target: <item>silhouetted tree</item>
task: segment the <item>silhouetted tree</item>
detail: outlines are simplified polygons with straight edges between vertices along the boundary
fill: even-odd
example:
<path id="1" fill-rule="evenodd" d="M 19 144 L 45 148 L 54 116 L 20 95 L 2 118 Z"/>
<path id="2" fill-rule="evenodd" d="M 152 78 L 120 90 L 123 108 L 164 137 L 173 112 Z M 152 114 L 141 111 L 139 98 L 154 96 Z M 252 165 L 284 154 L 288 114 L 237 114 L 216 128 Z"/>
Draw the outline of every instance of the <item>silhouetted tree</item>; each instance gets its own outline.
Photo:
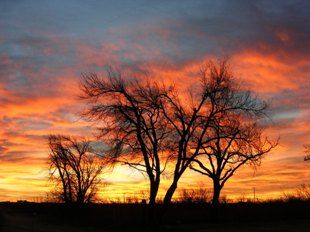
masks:
<path id="1" fill-rule="evenodd" d="M 191 169 L 192 169 L 211 178 L 213 182 L 213 195 L 212 202 L 213 206 L 218 207 L 219 201 L 220 193 L 225 184 L 243 164 L 249 163 L 255 166 L 260 164 L 262 156 L 268 152 L 277 145 L 277 142 L 272 142 L 270 141 L 262 135 L 263 130 L 254 122 L 252 116 L 250 119 L 240 115 L 243 112 L 235 112 L 233 113 L 225 114 L 212 120 L 212 124 L 208 132 L 208 136 L 216 138 L 213 140 L 202 144 L 199 154 L 191 165 Z"/>
<path id="2" fill-rule="evenodd" d="M 188 95 L 180 95 L 177 87 L 171 87 L 159 86 L 155 81 L 152 85 L 148 81 L 124 80 L 118 73 L 108 72 L 108 78 L 100 78 L 94 74 L 84 76 L 82 83 L 83 98 L 88 100 L 89 108 L 85 115 L 91 119 L 102 123 L 101 134 L 112 147 L 113 154 L 117 157 L 121 154 L 125 154 L 128 158 L 127 164 L 139 170 L 147 173 L 150 181 L 150 203 L 154 204 L 159 185 L 161 172 L 165 169 L 160 166 L 170 160 L 173 171 L 172 181 L 164 197 L 164 205 L 169 205 L 182 175 L 201 153 L 202 149 L 209 144 L 213 144 L 218 138 L 216 133 L 212 133 L 218 119 L 227 115 L 241 115 L 247 118 L 259 118 L 264 116 L 266 106 L 265 102 L 257 100 L 251 93 L 243 90 L 230 72 L 226 62 L 215 63 L 211 62 L 201 71 L 200 81 L 195 79 L 195 85 Z M 169 155 L 159 156 L 161 152 Z"/>
<path id="3" fill-rule="evenodd" d="M 305 146 L 304 144 L 305 151 L 304 149 L 305 155 L 304 160 L 307 161 L 309 161 L 310 159 L 310 144 L 306 144 Z"/>
<path id="4" fill-rule="evenodd" d="M 110 155 L 116 162 L 120 162 L 126 164 L 147 175 L 150 185 L 149 204 L 154 206 L 159 187 L 161 174 L 165 169 L 169 156 L 163 153 L 171 149 L 170 139 L 172 132 L 167 125 L 168 123 L 162 115 L 159 102 L 163 93 L 164 89 L 155 84 L 148 82 L 140 82 L 134 78 L 130 80 L 122 78 L 120 73 L 108 70 L 108 78 L 101 78 L 94 74 L 85 75 L 82 80 L 81 87 L 83 93 L 82 98 L 88 100 L 88 109 L 85 113 L 84 116 L 100 124 L 99 129 L 100 135 L 110 147 Z"/>
<path id="5" fill-rule="evenodd" d="M 48 161 L 50 166 L 50 177 L 52 181 L 55 181 L 59 188 L 55 191 L 60 199 L 66 203 L 75 203 L 79 204 L 88 203 L 94 200 L 98 189 L 98 186 L 101 182 L 100 174 L 101 174 L 104 166 L 102 160 L 94 152 L 90 144 L 90 141 L 82 139 L 80 140 L 67 136 L 61 135 L 50 135 L 48 138 L 48 142 L 50 150 L 50 153 Z"/>
<path id="6" fill-rule="evenodd" d="M 164 115 L 169 122 L 171 127 L 176 131 L 177 148 L 174 168 L 173 180 L 164 198 L 164 203 L 169 204 L 176 189 L 179 180 L 185 171 L 194 161 L 197 162 L 197 157 L 201 155 L 201 151 L 206 147 L 210 146 L 218 140 L 217 134 L 213 133 L 217 120 L 227 115 L 234 115 L 234 114 L 247 116 L 247 118 L 259 118 L 265 115 L 266 103 L 253 97 L 249 91 L 243 91 L 240 86 L 231 73 L 226 62 L 215 63 L 211 62 L 201 70 L 201 78 L 199 84 L 184 101 L 184 96 L 179 96 L 174 92 L 169 92 L 163 97 L 162 106 L 162 110 Z M 212 165 L 212 160 L 208 160 L 204 165 Z M 219 123 L 219 129 L 224 130 L 225 126 Z"/>

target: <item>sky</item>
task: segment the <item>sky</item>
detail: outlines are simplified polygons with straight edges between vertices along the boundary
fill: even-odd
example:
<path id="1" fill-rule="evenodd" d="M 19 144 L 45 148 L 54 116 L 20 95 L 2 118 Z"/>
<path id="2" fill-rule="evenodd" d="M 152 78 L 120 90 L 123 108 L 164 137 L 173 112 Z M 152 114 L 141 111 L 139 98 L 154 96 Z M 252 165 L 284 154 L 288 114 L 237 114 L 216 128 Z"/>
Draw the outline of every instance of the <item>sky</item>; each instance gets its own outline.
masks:
<path id="1" fill-rule="evenodd" d="M 112 66 L 120 70 L 131 70 L 138 74 L 148 72 L 153 79 L 169 80 L 182 85 L 186 77 L 191 75 L 210 59 L 228 58 L 234 73 L 246 87 L 270 104 L 270 127 L 267 131 L 268 136 L 275 138 L 280 137 L 280 145 L 264 158 L 261 166 L 255 170 L 251 167 L 244 167 L 226 184 L 223 194 L 229 198 L 251 197 L 255 187 L 257 197 L 263 199 L 281 197 L 285 193 L 291 192 L 302 184 L 310 184 L 310 162 L 303 162 L 304 150 L 303 145 L 310 142 L 310 2 L 306 0 L 258 1 L 221 0 L 217 1 L 179 0 L 124 0 L 120 1 L 44 0 L 31 1 L 13 0 L 0 0 L 0 201 L 24 199 L 31 200 L 44 197 L 51 187 L 47 179 L 47 164 L 48 148 L 46 138 L 49 134 L 65 134 L 90 137 L 95 133 L 95 126 L 85 121 L 79 116 L 85 105 L 79 98 L 79 81 L 82 74 L 92 72 L 104 75 L 107 66 Z M 114 169 L 113 173 L 106 173 L 104 177 L 108 184 L 102 188 L 100 193 L 103 198 L 124 198 L 144 194 L 148 186 L 145 177 L 121 165 Z M 189 171 L 180 181 L 179 189 L 187 189 L 201 187 L 211 189 L 210 181 L 205 177 Z M 169 175 L 162 182 L 162 189 L 166 188 L 169 181 Z"/>

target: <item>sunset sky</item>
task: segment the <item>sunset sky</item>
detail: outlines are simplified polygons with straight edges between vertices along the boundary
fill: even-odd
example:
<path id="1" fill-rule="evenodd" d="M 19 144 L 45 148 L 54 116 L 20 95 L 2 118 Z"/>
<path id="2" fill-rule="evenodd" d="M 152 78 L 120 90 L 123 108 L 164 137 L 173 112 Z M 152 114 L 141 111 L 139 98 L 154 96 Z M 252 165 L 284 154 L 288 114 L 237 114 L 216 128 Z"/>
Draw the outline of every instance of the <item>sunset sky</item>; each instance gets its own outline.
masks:
<path id="1" fill-rule="evenodd" d="M 79 81 L 82 73 L 95 72 L 104 76 L 107 64 L 121 70 L 132 70 L 138 75 L 147 72 L 155 79 L 169 80 L 179 84 L 190 83 L 192 75 L 208 60 L 213 58 L 229 58 L 233 72 L 245 86 L 270 103 L 271 127 L 266 131 L 271 138 L 281 137 L 279 146 L 264 158 L 261 166 L 256 170 L 250 167 L 244 167 L 225 186 L 223 194 L 230 198 L 251 197 L 255 186 L 257 197 L 262 199 L 280 197 L 285 193 L 293 191 L 302 184 L 310 184 L 310 162 L 303 162 L 304 150 L 303 145 L 310 142 L 310 1 L 287 0 L 277 1 L 257 1 L 159 0 L 155 1 L 141 0 L 98 1 L 66 0 L 40 1 L 0 0 L 0 201 L 24 199 L 30 200 L 45 196 L 49 189 L 46 159 L 48 155 L 46 135 L 57 133 L 90 137 L 95 133 L 95 126 L 82 120 L 79 114 L 86 105 L 78 99 L 79 91 Z M 148 187 L 146 179 L 141 175 L 123 166 L 115 168 L 113 172 L 104 176 L 109 184 L 100 192 L 103 198 L 122 198 L 139 194 Z M 180 183 L 179 188 L 194 188 L 203 186 L 211 189 L 210 181 L 204 176 L 188 171 Z M 170 180 L 168 175 L 161 183 L 164 190 Z"/>

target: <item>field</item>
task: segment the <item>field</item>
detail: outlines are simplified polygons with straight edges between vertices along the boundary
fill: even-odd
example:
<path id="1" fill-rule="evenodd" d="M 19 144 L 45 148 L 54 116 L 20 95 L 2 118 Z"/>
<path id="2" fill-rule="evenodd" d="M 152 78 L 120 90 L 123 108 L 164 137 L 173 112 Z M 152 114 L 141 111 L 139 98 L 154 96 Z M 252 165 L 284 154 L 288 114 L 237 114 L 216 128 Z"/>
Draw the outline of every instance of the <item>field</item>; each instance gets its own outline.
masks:
<path id="1" fill-rule="evenodd" d="M 86 206 L 82 208 L 70 207 L 60 204 L 36 203 L 0 203 L 0 210 L 1 214 L 0 223 L 1 232 L 50 232 L 54 231 L 75 232 L 134 231 L 147 231 L 147 205 L 139 204 L 95 204 Z M 161 228 L 161 231 L 208 231 L 212 232 L 233 231 L 251 231 L 255 232 L 280 231 L 286 232 L 295 231 L 310 231 L 310 201 L 279 202 L 257 203 L 245 203 L 225 204 L 221 206 L 219 219 L 216 223 L 210 219 L 210 205 L 206 204 L 173 204 L 164 216 Z"/>

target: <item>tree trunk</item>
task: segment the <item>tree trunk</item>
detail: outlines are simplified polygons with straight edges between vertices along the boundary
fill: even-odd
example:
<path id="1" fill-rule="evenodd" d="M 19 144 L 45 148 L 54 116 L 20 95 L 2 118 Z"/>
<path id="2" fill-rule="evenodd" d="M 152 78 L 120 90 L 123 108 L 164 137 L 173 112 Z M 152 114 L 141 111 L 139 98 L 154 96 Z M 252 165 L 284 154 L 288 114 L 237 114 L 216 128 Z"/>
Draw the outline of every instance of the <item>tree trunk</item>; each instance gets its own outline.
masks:
<path id="1" fill-rule="evenodd" d="M 219 208 L 220 204 L 219 199 L 221 190 L 221 186 L 218 178 L 214 178 L 213 181 L 213 194 L 211 210 L 211 217 L 214 221 L 218 220 L 219 214 Z"/>
<path id="2" fill-rule="evenodd" d="M 168 206 L 170 204 L 174 193 L 177 188 L 177 181 L 179 180 L 175 179 L 167 191 L 165 196 L 164 199 L 164 206 Z"/>
<path id="3" fill-rule="evenodd" d="M 150 193 L 149 200 L 148 215 L 147 222 L 150 227 L 151 231 L 159 231 L 159 224 L 157 212 L 156 201 L 156 197 L 158 192 L 160 180 L 158 179 L 154 181 L 150 181 Z"/>
<path id="4" fill-rule="evenodd" d="M 213 192 L 212 205 L 218 207 L 219 203 L 220 192 L 221 190 L 220 185 L 218 180 L 213 180 Z"/>
<path id="5" fill-rule="evenodd" d="M 156 199 L 159 187 L 159 180 L 154 180 L 156 181 L 150 181 L 150 190 L 149 201 L 149 205 L 155 205 L 156 203 Z"/>

